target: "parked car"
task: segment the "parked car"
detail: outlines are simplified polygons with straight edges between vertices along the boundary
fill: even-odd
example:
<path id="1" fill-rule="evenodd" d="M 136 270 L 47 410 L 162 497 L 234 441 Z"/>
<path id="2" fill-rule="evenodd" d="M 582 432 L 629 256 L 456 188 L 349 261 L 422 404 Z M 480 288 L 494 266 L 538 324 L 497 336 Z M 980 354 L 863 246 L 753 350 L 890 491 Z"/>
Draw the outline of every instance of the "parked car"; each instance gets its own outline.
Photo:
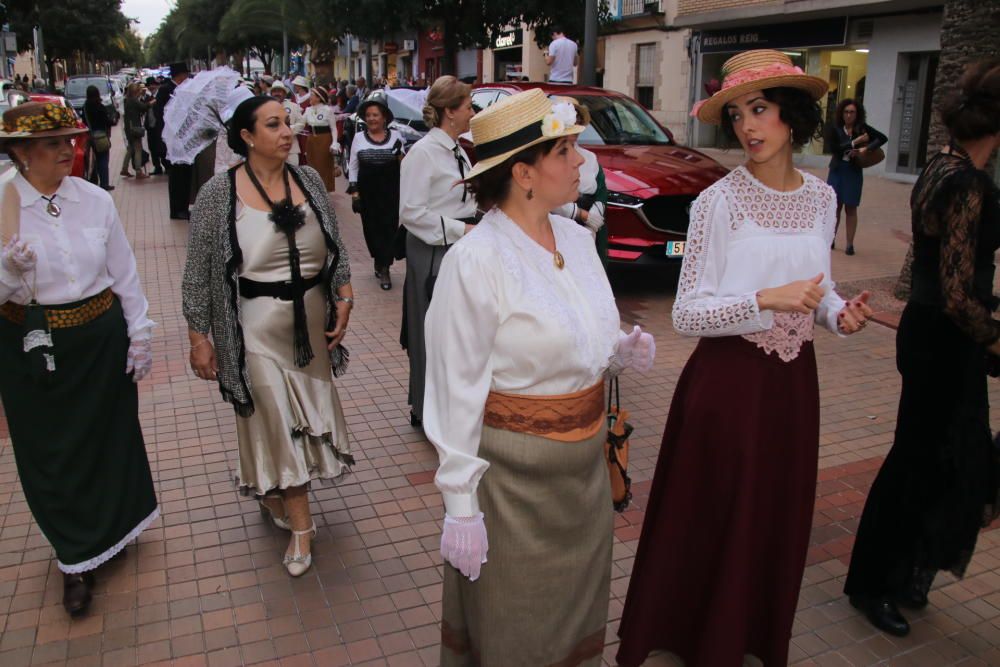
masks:
<path id="1" fill-rule="evenodd" d="M 592 118 L 591 124 L 578 138 L 579 143 L 596 154 L 605 174 L 609 197 L 606 219 L 609 233 L 609 259 L 617 262 L 645 265 L 659 265 L 678 262 L 683 258 L 691 205 L 700 192 L 726 174 L 728 170 L 711 158 L 695 150 L 677 144 L 670 131 L 662 126 L 637 102 L 626 95 L 603 88 L 531 82 L 502 82 L 475 86 L 472 95 L 473 104 L 481 110 L 510 95 L 533 88 L 540 88 L 549 96 L 573 97 L 589 110 Z M 474 161 L 474 149 L 470 143 L 463 142 Z"/>
<path id="2" fill-rule="evenodd" d="M 87 88 L 92 85 L 97 86 L 101 94 L 102 101 L 113 125 L 117 124 L 121 116 L 121 112 L 119 108 L 120 96 L 116 93 L 115 84 L 108 76 L 91 74 L 92 75 L 79 75 L 68 77 L 65 88 L 65 96 L 67 101 L 74 109 L 78 115 L 82 115 L 85 101 Z"/>

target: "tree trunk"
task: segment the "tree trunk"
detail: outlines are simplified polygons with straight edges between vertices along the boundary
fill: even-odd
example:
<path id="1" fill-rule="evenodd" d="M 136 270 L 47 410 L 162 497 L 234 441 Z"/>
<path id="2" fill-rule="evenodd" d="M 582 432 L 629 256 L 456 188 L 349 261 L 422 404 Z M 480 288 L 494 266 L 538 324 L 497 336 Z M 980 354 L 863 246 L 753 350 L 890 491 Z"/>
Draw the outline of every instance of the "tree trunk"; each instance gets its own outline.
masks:
<path id="1" fill-rule="evenodd" d="M 1000 41 L 996 38 L 1000 30 L 1000 3 L 980 0 L 946 0 L 940 37 L 941 48 L 934 86 L 932 101 L 933 112 L 930 125 L 927 151 L 928 155 L 939 152 L 949 141 L 949 132 L 940 119 L 940 109 L 943 103 L 957 88 L 965 67 L 970 63 L 1000 56 Z M 912 240 L 894 291 L 897 298 L 904 299 L 908 297 L 910 289 L 910 279 L 913 251 Z"/>

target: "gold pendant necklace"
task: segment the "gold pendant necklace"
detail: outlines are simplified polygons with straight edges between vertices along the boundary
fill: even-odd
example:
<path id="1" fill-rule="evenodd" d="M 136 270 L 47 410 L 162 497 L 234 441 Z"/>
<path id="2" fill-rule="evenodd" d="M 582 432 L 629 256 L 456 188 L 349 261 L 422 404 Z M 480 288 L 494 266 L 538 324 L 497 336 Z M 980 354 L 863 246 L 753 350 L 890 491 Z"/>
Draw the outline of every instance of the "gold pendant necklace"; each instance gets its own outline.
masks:
<path id="1" fill-rule="evenodd" d="M 560 270 L 564 269 L 565 264 L 565 260 L 559 251 L 555 250 L 553 255 L 555 267 Z"/>

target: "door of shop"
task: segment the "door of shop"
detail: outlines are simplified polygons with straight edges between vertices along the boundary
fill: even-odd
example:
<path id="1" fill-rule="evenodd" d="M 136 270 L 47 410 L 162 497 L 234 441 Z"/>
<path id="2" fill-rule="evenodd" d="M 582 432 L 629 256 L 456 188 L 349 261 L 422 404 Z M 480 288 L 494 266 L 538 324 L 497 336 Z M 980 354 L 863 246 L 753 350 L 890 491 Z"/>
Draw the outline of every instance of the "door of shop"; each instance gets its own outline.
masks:
<path id="1" fill-rule="evenodd" d="M 939 56 L 938 52 L 905 54 L 906 78 L 898 85 L 896 98 L 897 116 L 895 125 L 898 129 L 895 138 L 897 149 L 896 172 L 917 174 L 926 164 L 929 123 L 932 115 L 931 104 L 935 77 Z"/>

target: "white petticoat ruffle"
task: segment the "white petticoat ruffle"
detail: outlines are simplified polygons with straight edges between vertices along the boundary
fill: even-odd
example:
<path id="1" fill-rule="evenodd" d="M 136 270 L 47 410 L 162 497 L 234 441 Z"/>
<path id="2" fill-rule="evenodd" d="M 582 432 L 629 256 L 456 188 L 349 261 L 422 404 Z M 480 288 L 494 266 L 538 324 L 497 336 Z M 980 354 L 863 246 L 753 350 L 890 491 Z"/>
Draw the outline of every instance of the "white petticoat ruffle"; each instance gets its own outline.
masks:
<path id="1" fill-rule="evenodd" d="M 117 543 L 102 553 L 85 561 L 69 565 L 57 560 L 57 566 L 63 572 L 69 574 L 77 574 L 93 570 L 116 556 L 131 541 L 137 538 L 160 514 L 159 507 L 155 507 L 151 514 L 141 521 L 124 537 Z"/>

